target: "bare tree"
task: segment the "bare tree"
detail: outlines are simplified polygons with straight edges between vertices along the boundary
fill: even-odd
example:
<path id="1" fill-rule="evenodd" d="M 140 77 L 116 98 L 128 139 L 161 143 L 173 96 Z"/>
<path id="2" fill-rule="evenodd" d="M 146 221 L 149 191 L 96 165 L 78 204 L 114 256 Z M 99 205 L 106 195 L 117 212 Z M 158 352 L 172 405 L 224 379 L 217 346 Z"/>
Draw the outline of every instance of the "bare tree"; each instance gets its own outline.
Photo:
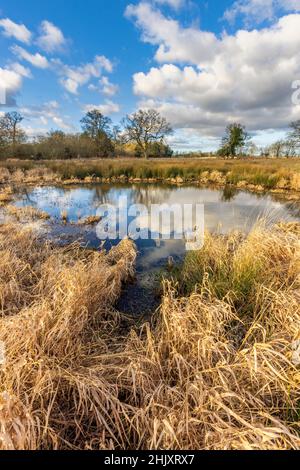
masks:
<path id="1" fill-rule="evenodd" d="M 284 156 L 285 151 L 286 147 L 286 142 L 283 140 L 279 140 L 275 142 L 268 147 L 268 152 L 270 156 L 278 158 Z"/>
<path id="2" fill-rule="evenodd" d="M 253 142 L 248 142 L 245 144 L 244 153 L 247 157 L 248 156 L 252 157 L 258 155 L 259 153 L 259 149 L 257 145 Z"/>
<path id="3" fill-rule="evenodd" d="M 295 121 L 290 124 L 291 130 L 291 131 L 289 134 L 289 141 L 293 143 L 295 151 L 295 153 L 299 155 L 300 149 L 300 120 L 296 121 Z"/>
<path id="4" fill-rule="evenodd" d="M 0 118 L 0 140 L 2 144 L 8 145 L 12 144 L 13 146 L 18 143 L 23 142 L 26 138 L 25 132 L 18 125 L 23 121 L 23 117 L 20 113 L 13 111 L 15 112 L 7 113 Z"/>
<path id="5" fill-rule="evenodd" d="M 285 156 L 288 157 L 293 157 L 297 156 L 297 146 L 295 141 L 291 139 L 287 139 L 285 142 Z"/>
<path id="6" fill-rule="evenodd" d="M 7 131 L 4 119 L 3 117 L 0 117 L 0 148 L 3 147 L 7 144 Z"/>
<path id="7" fill-rule="evenodd" d="M 151 109 L 149 110 L 140 110 L 133 114 L 126 117 L 123 122 L 125 132 L 124 133 L 127 142 L 134 142 L 138 147 L 145 158 L 148 158 L 150 145 L 156 142 L 161 142 L 162 144 L 165 137 L 173 132 L 171 127 L 167 120 L 159 114 L 156 110 Z"/>

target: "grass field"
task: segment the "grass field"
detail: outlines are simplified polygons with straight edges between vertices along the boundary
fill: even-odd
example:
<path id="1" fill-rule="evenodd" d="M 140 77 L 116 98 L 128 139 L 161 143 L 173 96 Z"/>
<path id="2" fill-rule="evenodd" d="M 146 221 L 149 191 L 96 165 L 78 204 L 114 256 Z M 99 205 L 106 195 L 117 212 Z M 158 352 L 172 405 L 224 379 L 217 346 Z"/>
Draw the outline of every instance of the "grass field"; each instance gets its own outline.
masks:
<path id="1" fill-rule="evenodd" d="M 81 249 L 76 245 L 65 248 L 57 248 L 39 241 L 31 229 L 16 224 L 0 226 L 0 337 L 2 352 L 0 370 L 0 449 L 300 449 L 300 225 L 280 225 L 271 232 L 259 225 L 248 237 L 237 232 L 225 237 L 207 235 L 204 250 L 189 255 L 183 266 L 175 269 L 163 283 L 162 305 L 150 323 L 139 326 L 114 308 L 123 284 L 134 276 L 136 252 L 134 245 L 127 240 L 107 254 Z"/>
<path id="2" fill-rule="evenodd" d="M 40 162 L 22 161 L 0 161 L 0 182 L 5 183 L 14 180 L 22 180 L 32 182 L 57 180 L 58 179 L 75 181 L 94 178 L 107 179 L 122 178 L 165 181 L 167 180 L 192 181 L 217 184 L 231 184 L 239 186 L 269 190 L 285 190 L 300 191 L 300 159 L 257 159 L 232 160 L 210 159 L 184 159 L 152 160 L 148 161 L 140 160 L 125 160 L 117 159 L 113 160 L 49 161 Z"/>

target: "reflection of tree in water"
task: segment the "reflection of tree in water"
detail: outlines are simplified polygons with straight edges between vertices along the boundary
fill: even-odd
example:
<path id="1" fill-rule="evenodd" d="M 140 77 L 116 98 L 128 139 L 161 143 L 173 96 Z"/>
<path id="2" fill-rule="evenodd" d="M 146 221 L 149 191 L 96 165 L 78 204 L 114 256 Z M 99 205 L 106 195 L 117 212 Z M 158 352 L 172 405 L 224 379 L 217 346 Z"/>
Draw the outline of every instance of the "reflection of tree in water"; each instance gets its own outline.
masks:
<path id="1" fill-rule="evenodd" d="M 94 203 L 99 204 L 100 202 L 103 204 L 107 204 L 110 202 L 109 193 L 110 193 L 112 188 L 111 185 L 98 185 L 94 187 L 91 188 L 94 190 L 93 199 Z"/>
<path id="2" fill-rule="evenodd" d="M 36 203 L 37 202 L 33 199 L 31 197 L 32 192 L 29 193 L 31 194 L 29 194 L 27 189 L 25 187 L 23 191 L 22 191 L 24 199 L 31 205 L 34 206 Z"/>
<path id="3" fill-rule="evenodd" d="M 142 204 L 148 207 L 152 204 L 160 204 L 166 201 L 172 191 L 176 190 L 176 188 L 159 185 L 146 185 L 138 184 L 134 185 L 130 184 L 118 184 L 116 185 L 109 184 L 105 185 L 98 185 L 90 188 L 94 190 L 93 198 L 95 204 L 114 204 L 122 194 L 127 196 L 128 201 L 128 205 L 135 204 Z"/>
<path id="4" fill-rule="evenodd" d="M 137 203 L 142 204 L 148 207 L 152 204 L 161 204 L 167 201 L 172 191 L 176 190 L 176 187 L 167 186 L 159 185 L 134 185 L 133 188 L 133 196 L 134 201 L 133 202 Z"/>
<path id="5" fill-rule="evenodd" d="M 225 202 L 229 202 L 232 200 L 233 200 L 237 193 L 237 189 L 232 186 L 228 185 L 226 185 L 223 191 L 222 197 L 222 201 Z"/>

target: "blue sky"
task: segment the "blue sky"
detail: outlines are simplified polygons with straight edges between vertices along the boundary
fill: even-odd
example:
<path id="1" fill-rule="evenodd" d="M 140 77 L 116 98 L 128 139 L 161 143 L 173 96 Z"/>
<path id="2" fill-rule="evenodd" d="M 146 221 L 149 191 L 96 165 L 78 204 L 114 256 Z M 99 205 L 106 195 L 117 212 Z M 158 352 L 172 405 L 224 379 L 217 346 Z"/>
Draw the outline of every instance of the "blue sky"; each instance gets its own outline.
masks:
<path id="1" fill-rule="evenodd" d="M 170 120 L 176 131 L 169 142 L 175 150 L 204 149 L 215 148 L 227 124 L 237 120 L 245 124 L 259 145 L 267 144 L 283 136 L 290 121 L 300 118 L 300 106 L 291 102 L 292 83 L 300 79 L 300 0 L 209 0 L 131 0 L 73 0 L 41 2 L 36 0 L 0 0 L 0 85 L 7 90 L 8 106 L 1 106 L 0 113 L 17 108 L 25 117 L 24 126 L 31 137 L 57 127 L 69 133 L 79 130 L 79 120 L 88 109 L 95 107 L 110 116 L 116 124 L 126 113 L 130 113 L 141 107 L 155 107 Z"/>

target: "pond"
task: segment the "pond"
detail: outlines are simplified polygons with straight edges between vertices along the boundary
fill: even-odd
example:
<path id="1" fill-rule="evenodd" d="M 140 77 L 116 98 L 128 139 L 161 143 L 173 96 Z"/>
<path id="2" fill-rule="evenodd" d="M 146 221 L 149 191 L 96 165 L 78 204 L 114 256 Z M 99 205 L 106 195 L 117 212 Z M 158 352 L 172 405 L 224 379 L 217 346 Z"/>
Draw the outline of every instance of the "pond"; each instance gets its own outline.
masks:
<path id="1" fill-rule="evenodd" d="M 188 186 L 128 184 L 98 184 L 67 187 L 39 187 L 22 190 L 15 203 L 18 207 L 27 206 L 32 206 L 48 213 L 51 217 L 49 224 L 49 237 L 56 239 L 60 243 L 67 243 L 80 239 L 84 245 L 97 249 L 102 243 L 97 236 L 96 226 L 78 225 L 78 220 L 90 216 L 96 215 L 100 205 L 105 204 L 117 205 L 120 197 L 127 197 L 128 205 L 137 204 L 142 204 L 148 208 L 154 204 L 204 204 L 204 214 L 205 230 L 224 233 L 234 230 L 249 231 L 259 219 L 266 219 L 269 224 L 279 221 L 300 221 L 300 205 L 277 199 L 270 195 L 238 191 L 228 188 L 224 190 L 203 188 L 192 186 Z M 171 257 L 176 261 L 182 259 L 186 251 L 184 240 L 163 240 L 157 241 L 149 240 L 137 240 L 138 253 L 137 270 L 139 282 L 128 290 L 131 303 L 138 297 L 145 295 L 145 308 L 153 309 L 155 301 L 153 295 L 149 295 L 148 286 L 153 284 L 153 277 L 161 268 L 166 266 L 167 260 Z M 61 217 L 63 213 L 67 216 L 67 223 L 63 225 Z M 105 247 L 109 248 L 113 242 L 107 242 Z M 128 305 L 124 305 L 123 311 L 128 309 Z"/>

